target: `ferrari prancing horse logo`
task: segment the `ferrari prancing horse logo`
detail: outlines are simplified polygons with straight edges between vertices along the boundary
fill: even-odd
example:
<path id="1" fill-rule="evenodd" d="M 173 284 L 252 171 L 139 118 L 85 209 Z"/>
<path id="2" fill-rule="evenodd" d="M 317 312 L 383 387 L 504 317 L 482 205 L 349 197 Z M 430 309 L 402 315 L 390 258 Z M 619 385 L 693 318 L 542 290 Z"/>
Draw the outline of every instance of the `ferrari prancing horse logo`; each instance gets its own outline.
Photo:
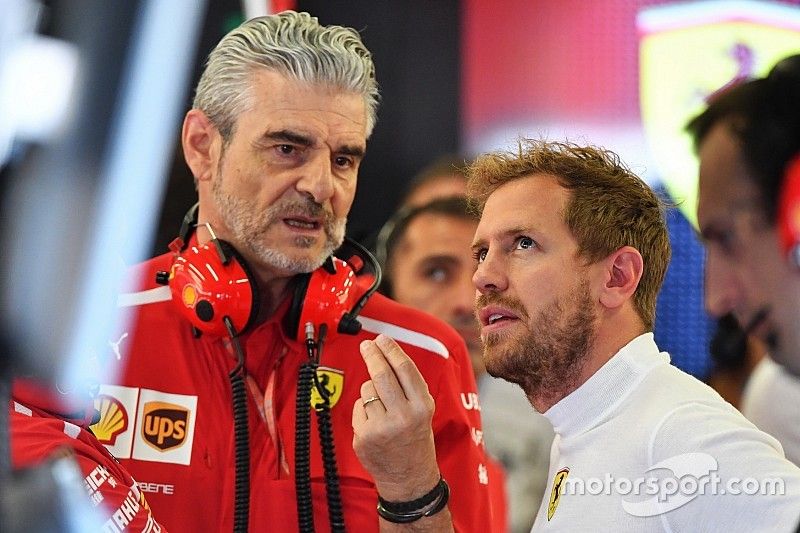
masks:
<path id="1" fill-rule="evenodd" d="M 569 473 L 569 468 L 563 468 L 556 473 L 553 480 L 553 485 L 549 501 L 547 516 L 548 521 L 550 521 L 554 514 L 559 504 L 563 489 L 564 482 Z"/>
<path id="2" fill-rule="evenodd" d="M 329 398 L 329 407 L 334 407 L 341 396 L 343 388 L 343 371 L 337 369 L 326 367 L 319 367 L 317 370 L 317 375 L 320 385 L 327 391 Z M 312 387 L 311 396 L 311 405 L 314 409 L 323 404 L 323 399 L 316 387 Z"/>

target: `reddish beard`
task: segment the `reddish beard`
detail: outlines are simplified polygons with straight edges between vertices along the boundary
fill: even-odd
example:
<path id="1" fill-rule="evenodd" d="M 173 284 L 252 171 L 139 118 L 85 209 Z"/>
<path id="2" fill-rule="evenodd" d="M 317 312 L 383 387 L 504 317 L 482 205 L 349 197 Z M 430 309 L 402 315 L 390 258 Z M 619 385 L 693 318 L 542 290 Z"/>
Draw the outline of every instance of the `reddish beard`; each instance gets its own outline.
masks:
<path id="1" fill-rule="evenodd" d="M 520 385 L 528 397 L 537 405 L 552 405 L 575 389 L 586 362 L 595 337 L 596 315 L 592 307 L 587 281 L 583 280 L 568 296 L 563 303 L 555 301 L 540 312 L 535 321 L 529 322 L 521 302 L 513 298 L 487 297 L 485 302 L 501 305 L 518 314 L 520 325 L 529 324 L 522 332 L 501 332 L 488 334 L 484 340 L 484 360 L 488 374 Z M 479 305 L 486 305 L 479 297 Z"/>

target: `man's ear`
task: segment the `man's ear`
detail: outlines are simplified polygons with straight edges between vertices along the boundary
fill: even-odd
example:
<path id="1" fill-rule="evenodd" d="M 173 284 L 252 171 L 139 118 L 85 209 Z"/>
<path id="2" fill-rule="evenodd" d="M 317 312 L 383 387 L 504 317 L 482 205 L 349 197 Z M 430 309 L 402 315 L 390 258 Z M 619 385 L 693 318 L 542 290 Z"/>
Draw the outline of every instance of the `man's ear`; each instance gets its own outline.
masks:
<path id="1" fill-rule="evenodd" d="M 619 307 L 632 298 L 642 276 L 643 270 L 643 260 L 639 251 L 630 246 L 624 246 L 608 256 L 603 262 L 605 285 L 601 288 L 600 301 L 606 308 L 615 308 Z"/>
<path id="2" fill-rule="evenodd" d="M 192 109 L 186 114 L 183 124 L 181 140 L 185 159 L 196 181 L 205 181 L 211 179 L 212 173 L 217 166 L 219 154 L 219 143 L 214 141 L 219 138 L 218 130 L 200 109 Z"/>

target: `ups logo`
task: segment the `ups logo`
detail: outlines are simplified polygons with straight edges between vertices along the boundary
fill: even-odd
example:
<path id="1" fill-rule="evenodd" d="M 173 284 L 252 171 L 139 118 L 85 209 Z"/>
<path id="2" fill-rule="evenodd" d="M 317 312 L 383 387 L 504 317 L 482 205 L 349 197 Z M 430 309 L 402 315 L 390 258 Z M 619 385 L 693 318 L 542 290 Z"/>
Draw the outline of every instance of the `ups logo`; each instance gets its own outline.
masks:
<path id="1" fill-rule="evenodd" d="M 148 444 L 160 451 L 164 451 L 181 446 L 184 442 L 186 437 L 186 429 L 189 419 L 189 411 L 182 406 L 163 402 L 147 402 L 143 408 L 143 415 L 142 436 Z"/>

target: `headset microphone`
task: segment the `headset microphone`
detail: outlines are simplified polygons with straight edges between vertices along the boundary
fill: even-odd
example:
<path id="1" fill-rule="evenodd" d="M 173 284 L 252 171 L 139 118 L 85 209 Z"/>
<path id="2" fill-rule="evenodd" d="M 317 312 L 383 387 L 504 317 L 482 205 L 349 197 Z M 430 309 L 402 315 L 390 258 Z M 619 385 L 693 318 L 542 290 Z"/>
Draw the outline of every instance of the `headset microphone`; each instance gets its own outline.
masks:
<path id="1" fill-rule="evenodd" d="M 717 328 L 711 340 L 709 349 L 713 359 L 722 367 L 733 368 L 741 366 L 746 361 L 748 346 L 748 336 L 769 316 L 769 307 L 761 307 L 746 324 L 740 324 L 732 314 L 726 314 L 718 320 Z"/>

